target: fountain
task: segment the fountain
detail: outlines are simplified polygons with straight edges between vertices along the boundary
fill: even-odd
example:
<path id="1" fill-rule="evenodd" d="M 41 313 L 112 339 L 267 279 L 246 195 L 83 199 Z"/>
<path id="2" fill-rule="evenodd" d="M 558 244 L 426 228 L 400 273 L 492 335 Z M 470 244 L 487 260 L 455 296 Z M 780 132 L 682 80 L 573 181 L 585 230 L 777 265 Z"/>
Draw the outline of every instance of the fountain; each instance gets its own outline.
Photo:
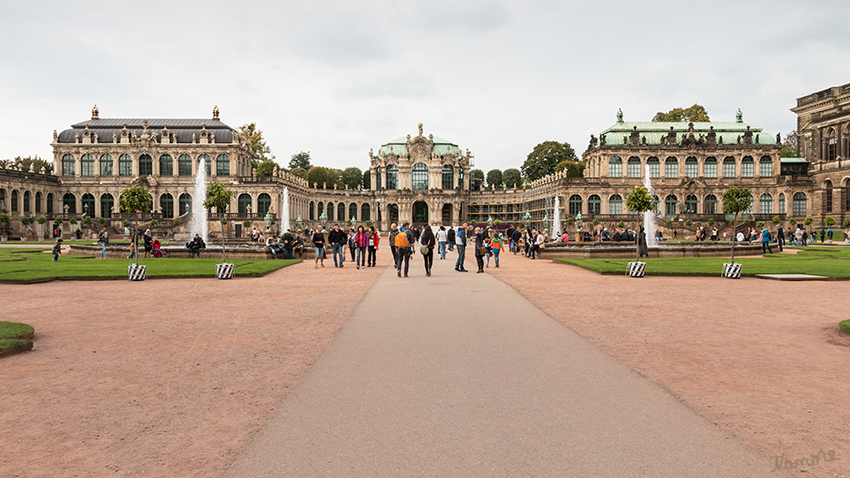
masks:
<path id="1" fill-rule="evenodd" d="M 563 231 L 561 230 L 560 211 L 559 212 L 560 205 L 559 200 L 559 196 L 555 196 L 554 202 L 553 223 L 552 221 L 553 237 L 555 233 L 563 235 Z"/>
<path id="2" fill-rule="evenodd" d="M 644 211 L 644 223 L 647 242 L 647 247 L 654 247 L 658 245 L 656 237 L 656 216 L 654 210 Z M 647 188 L 649 194 L 654 200 L 654 191 L 651 185 L 650 174 L 650 166 L 646 164 L 646 173 L 642 184 Z"/>
<path id="3" fill-rule="evenodd" d="M 192 233 L 197 233 L 204 241 L 208 240 L 207 210 L 204 208 L 203 203 L 206 197 L 206 165 L 204 160 L 200 160 L 198 164 L 195 178 L 194 195 L 192 205 L 193 228 Z M 190 238 L 194 236 L 190 235 Z"/>
<path id="4" fill-rule="evenodd" d="M 282 198 L 282 205 L 280 210 L 281 220 L 281 226 L 280 231 L 282 233 L 290 229 L 289 200 L 288 187 L 284 187 Z"/>

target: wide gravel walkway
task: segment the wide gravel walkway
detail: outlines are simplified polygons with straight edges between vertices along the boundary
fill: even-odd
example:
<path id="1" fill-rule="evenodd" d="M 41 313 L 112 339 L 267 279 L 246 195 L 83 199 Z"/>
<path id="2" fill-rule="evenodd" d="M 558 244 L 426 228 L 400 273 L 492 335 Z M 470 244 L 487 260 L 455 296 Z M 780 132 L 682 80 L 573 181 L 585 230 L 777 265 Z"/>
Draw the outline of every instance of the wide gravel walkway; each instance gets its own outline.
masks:
<path id="1" fill-rule="evenodd" d="M 410 279 L 398 279 L 393 268 L 386 270 L 324 353 L 224 476 L 233 477 L 486 477 L 625 476 L 730 477 L 782 476 L 756 455 L 702 419 L 663 390 L 621 364 L 539 310 L 516 291 L 488 274 L 475 274 L 474 259 L 466 262 L 471 273 L 453 272 L 454 253 L 449 261 L 435 260 L 434 276 L 425 278 L 420 256 L 413 257 Z"/>

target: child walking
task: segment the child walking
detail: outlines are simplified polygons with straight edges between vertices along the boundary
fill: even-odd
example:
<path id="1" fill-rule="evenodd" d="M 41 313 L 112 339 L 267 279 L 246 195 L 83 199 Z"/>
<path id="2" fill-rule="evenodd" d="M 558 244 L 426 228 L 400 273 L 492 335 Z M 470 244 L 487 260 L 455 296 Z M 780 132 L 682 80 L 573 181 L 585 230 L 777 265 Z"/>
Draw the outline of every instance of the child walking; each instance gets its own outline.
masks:
<path id="1" fill-rule="evenodd" d="M 58 262 L 58 258 L 61 253 L 61 248 L 63 240 L 60 238 L 58 238 L 55 243 L 52 249 L 52 250 L 53 255 L 54 253 L 53 262 Z"/>

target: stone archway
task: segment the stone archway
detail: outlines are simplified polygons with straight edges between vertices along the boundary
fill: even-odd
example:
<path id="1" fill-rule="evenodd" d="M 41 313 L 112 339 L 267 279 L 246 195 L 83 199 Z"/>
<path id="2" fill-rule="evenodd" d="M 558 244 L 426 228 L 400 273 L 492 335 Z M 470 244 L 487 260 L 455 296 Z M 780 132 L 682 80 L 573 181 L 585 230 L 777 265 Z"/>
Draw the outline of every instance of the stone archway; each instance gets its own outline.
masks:
<path id="1" fill-rule="evenodd" d="M 442 205 L 441 217 L 441 221 L 443 226 L 451 226 L 453 217 L 453 205 L 450 203 L 446 203 Z"/>
<path id="2" fill-rule="evenodd" d="M 412 209 L 412 226 L 417 227 L 425 226 L 429 224 L 429 209 L 427 203 L 423 201 L 418 201 L 413 204 Z"/>
<path id="3" fill-rule="evenodd" d="M 397 204 L 393 203 L 387 205 L 387 220 L 390 224 L 399 222 L 399 208 Z"/>

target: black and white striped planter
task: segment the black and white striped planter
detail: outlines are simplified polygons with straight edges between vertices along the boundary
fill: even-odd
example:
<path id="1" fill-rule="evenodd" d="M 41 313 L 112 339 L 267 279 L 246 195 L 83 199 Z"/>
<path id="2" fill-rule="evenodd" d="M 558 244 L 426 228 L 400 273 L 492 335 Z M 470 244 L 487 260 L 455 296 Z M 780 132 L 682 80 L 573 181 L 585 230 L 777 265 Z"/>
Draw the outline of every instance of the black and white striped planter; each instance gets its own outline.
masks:
<path id="1" fill-rule="evenodd" d="M 742 264 L 738 263 L 723 263 L 723 277 L 733 279 L 739 279 L 741 275 L 742 269 Z"/>
<path id="2" fill-rule="evenodd" d="M 216 277 L 219 279 L 232 279 L 233 275 L 234 264 L 228 263 L 223 263 L 219 264 L 216 264 Z"/>
<path id="3" fill-rule="evenodd" d="M 146 265 L 142 265 L 130 264 L 128 268 L 129 280 L 132 281 L 144 281 L 146 277 Z"/>
<path id="4" fill-rule="evenodd" d="M 646 264 L 645 262 L 628 262 L 628 275 L 631 277 L 644 277 L 645 274 Z"/>

